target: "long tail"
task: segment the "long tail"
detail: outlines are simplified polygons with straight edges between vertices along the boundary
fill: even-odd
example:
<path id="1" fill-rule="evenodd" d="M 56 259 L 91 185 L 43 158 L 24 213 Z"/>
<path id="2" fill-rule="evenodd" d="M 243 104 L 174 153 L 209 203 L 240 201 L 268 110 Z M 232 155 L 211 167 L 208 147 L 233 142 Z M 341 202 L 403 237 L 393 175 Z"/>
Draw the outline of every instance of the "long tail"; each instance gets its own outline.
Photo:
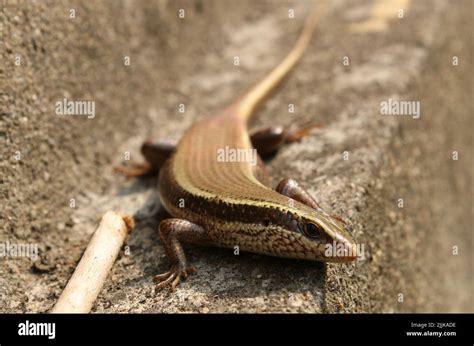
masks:
<path id="1" fill-rule="evenodd" d="M 281 82 L 302 56 L 305 50 L 308 46 L 313 33 L 321 17 L 327 11 L 328 5 L 328 0 L 322 0 L 314 8 L 312 12 L 307 19 L 304 27 L 295 45 L 282 62 L 276 67 L 261 81 L 258 83 L 243 96 L 239 103 L 239 114 L 243 119 L 248 120 L 255 109 Z"/>

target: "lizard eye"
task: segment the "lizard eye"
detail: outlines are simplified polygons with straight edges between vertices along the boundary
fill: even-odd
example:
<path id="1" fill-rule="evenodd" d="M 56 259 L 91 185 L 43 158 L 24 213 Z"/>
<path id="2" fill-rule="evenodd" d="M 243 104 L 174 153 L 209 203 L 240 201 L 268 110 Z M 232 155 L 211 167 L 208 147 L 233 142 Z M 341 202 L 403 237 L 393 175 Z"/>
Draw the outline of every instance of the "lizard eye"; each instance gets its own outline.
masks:
<path id="1" fill-rule="evenodd" d="M 319 226 L 315 224 L 311 223 L 306 223 L 304 226 L 303 231 L 304 235 L 312 239 L 317 239 L 321 237 L 324 233 L 323 229 Z"/>

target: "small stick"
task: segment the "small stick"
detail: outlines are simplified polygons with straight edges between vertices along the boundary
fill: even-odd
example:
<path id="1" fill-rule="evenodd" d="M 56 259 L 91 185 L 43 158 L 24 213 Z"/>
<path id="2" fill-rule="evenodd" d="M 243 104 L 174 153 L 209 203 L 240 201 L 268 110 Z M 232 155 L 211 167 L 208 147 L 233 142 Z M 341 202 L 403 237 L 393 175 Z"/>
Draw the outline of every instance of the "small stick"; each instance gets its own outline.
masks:
<path id="1" fill-rule="evenodd" d="M 56 304 L 51 311 L 51 313 L 89 313 L 119 252 L 123 245 L 128 234 L 134 226 L 133 218 L 110 211 L 103 216 L 99 226 L 95 232 L 72 276 Z"/>

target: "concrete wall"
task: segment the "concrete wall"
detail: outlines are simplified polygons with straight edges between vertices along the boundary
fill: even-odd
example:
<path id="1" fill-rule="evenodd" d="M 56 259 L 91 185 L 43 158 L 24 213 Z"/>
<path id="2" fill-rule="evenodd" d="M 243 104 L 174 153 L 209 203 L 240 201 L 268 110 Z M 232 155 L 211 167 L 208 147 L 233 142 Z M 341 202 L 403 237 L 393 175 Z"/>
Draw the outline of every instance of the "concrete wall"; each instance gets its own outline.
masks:
<path id="1" fill-rule="evenodd" d="M 193 121 L 221 108 L 271 69 L 293 45 L 308 9 L 308 2 L 134 1 L 63 1 L 12 2 L 0 15 L 3 33 L 1 76 L 1 189 L 0 240 L 4 242 L 38 244 L 40 259 L 0 258 L 0 310 L 5 312 L 46 311 L 53 305 L 76 265 L 103 211 L 114 208 L 134 214 L 139 225 L 130 238 L 128 251 L 120 256 L 96 304 L 95 311 L 135 311 L 258 312 L 267 311 L 322 312 L 473 311 L 472 284 L 472 79 L 472 3 L 468 1 L 413 1 L 404 18 L 387 19 L 387 29 L 354 31 L 358 24 L 370 21 L 372 1 L 332 2 L 330 13 L 324 18 L 308 52 L 292 75 L 260 112 L 255 126 L 286 124 L 309 118 L 326 125 L 300 142 L 284 148 L 268 165 L 275 182 L 284 177 L 293 177 L 317 197 L 323 207 L 346 218 L 354 228 L 354 237 L 365 249 L 365 259 L 349 266 L 286 260 L 250 254 L 233 255 L 231 251 L 191 247 L 188 256 L 199 272 L 180 285 L 177 294 L 154 293 L 151 277 L 169 267 L 155 229 L 164 214 L 159 209 L 153 178 L 135 181 L 115 175 L 112 170 L 129 150 L 133 159 L 140 160 L 138 149 L 144 138 L 178 137 Z M 65 99 L 95 101 L 96 117 L 60 116 L 55 113 L 56 102 Z M 380 115 L 380 103 L 389 99 L 421 102 L 421 117 Z M 296 19 L 287 19 L 288 8 L 296 9 Z M 177 18 L 180 7 L 186 10 L 186 19 Z M 452 66 L 452 56 L 459 56 L 459 66 Z M 289 103 L 295 104 L 296 113 L 288 114 Z M 459 160 L 452 161 L 452 151 L 459 151 Z M 185 114 L 177 112 L 180 103 L 186 106 Z M 233 66 L 233 57 L 240 57 L 240 66 Z M 350 58 L 349 67 L 342 64 L 344 55 Z M 124 56 L 130 57 L 130 66 L 124 65 Z M 458 246 L 458 256 L 453 255 L 453 246 Z M 405 207 L 397 207 L 401 197 Z"/>

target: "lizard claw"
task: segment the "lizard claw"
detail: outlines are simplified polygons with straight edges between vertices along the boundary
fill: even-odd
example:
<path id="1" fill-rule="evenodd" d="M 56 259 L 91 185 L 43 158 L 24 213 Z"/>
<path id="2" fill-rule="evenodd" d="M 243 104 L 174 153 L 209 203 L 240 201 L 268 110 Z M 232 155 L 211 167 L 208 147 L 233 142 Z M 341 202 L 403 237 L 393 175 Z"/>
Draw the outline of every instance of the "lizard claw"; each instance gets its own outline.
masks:
<path id="1" fill-rule="evenodd" d="M 286 142 L 289 143 L 295 142 L 308 135 L 312 129 L 316 128 L 320 128 L 323 127 L 319 124 L 312 122 L 307 122 L 299 125 L 292 125 L 287 129 L 288 133 L 286 138 Z"/>
<path id="2" fill-rule="evenodd" d="M 196 269 L 193 267 L 188 267 L 184 268 L 176 266 L 172 266 L 168 272 L 154 276 L 153 281 L 159 283 L 155 286 L 156 291 L 160 290 L 166 286 L 171 285 L 171 290 L 174 292 L 181 279 L 185 279 L 189 276 L 187 275 L 196 273 Z"/>

